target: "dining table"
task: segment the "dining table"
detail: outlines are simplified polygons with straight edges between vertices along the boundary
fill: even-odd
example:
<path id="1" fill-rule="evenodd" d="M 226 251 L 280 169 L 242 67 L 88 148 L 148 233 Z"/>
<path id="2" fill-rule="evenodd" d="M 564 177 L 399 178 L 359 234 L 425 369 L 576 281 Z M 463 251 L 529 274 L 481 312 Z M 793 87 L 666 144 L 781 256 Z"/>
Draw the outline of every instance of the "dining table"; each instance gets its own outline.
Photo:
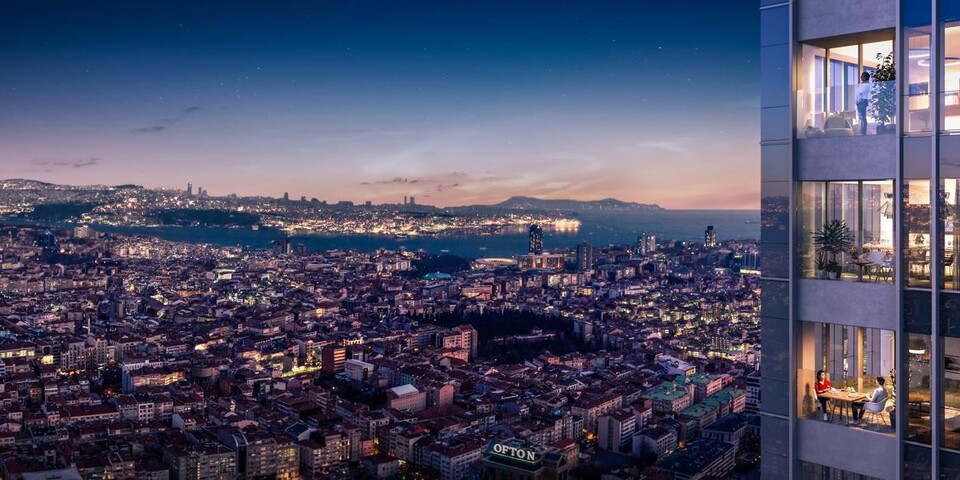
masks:
<path id="1" fill-rule="evenodd" d="M 817 397 L 829 399 L 831 406 L 831 415 L 834 415 L 838 407 L 841 415 L 841 420 L 849 420 L 849 411 L 852 410 L 852 403 L 859 401 L 863 401 L 868 396 L 859 392 L 849 392 L 842 390 L 832 389 L 826 392 L 819 393 Z"/>
<path id="2" fill-rule="evenodd" d="M 858 276 L 857 281 L 862 283 L 865 268 L 874 264 L 872 261 L 867 259 L 855 259 L 850 262 L 858 268 Z"/>

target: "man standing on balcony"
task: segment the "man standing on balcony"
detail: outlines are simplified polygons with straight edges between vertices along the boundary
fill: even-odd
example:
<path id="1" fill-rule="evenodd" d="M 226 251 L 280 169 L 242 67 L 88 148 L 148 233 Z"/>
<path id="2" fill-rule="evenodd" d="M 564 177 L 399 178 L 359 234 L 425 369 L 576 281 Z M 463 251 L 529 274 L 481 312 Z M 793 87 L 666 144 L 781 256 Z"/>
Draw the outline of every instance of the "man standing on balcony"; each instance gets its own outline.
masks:
<path id="1" fill-rule="evenodd" d="M 855 102 L 857 107 L 860 126 L 860 131 L 861 135 L 866 135 L 867 131 L 867 109 L 871 92 L 870 74 L 867 72 L 862 72 L 860 78 L 861 83 L 857 85 L 855 95 Z"/>

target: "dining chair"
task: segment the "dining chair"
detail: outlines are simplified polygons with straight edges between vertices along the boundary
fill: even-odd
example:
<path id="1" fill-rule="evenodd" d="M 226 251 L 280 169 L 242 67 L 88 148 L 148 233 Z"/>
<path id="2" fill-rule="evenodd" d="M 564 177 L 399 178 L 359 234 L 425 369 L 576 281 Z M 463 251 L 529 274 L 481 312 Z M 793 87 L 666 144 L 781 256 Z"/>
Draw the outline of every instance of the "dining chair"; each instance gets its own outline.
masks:
<path id="1" fill-rule="evenodd" d="M 880 423 L 884 423 L 883 418 L 888 398 L 878 402 L 870 402 L 864 404 L 864 421 L 869 416 L 871 423 L 877 424 L 876 417 L 880 416 Z"/>
<path id="2" fill-rule="evenodd" d="M 886 280 L 888 273 L 892 278 L 892 265 L 883 252 L 878 250 L 869 251 L 867 258 L 871 263 L 875 283 L 882 277 Z"/>

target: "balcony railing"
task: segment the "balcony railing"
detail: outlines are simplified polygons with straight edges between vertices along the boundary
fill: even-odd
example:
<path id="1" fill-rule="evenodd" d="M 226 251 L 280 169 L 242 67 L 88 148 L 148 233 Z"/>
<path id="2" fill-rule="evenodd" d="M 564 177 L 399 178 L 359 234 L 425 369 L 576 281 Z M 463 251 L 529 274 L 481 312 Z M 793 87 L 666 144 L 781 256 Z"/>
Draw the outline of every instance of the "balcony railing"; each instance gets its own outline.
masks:
<path id="1" fill-rule="evenodd" d="M 797 138 L 841 137 L 846 136 L 895 133 L 897 120 L 896 81 L 871 83 L 871 93 L 864 111 L 854 101 L 857 85 L 849 85 L 806 90 L 797 91 Z"/>

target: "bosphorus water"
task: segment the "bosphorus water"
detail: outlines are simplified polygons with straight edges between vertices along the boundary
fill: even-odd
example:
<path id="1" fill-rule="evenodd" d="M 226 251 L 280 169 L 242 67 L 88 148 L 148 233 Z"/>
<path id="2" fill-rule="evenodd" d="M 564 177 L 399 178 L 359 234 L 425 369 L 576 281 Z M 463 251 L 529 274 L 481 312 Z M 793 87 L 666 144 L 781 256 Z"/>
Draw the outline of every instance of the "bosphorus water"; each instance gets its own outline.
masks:
<path id="1" fill-rule="evenodd" d="M 571 248 L 584 241 L 596 246 L 615 244 L 634 244 L 641 233 L 646 232 L 662 239 L 689 241 L 703 241 L 703 233 L 707 225 L 714 225 L 719 240 L 740 239 L 760 239 L 759 210 L 665 210 L 661 211 L 630 213 L 585 213 L 580 216 L 581 228 L 574 232 L 545 231 L 544 248 Z M 402 246 L 412 250 L 423 249 L 431 254 L 448 253 L 468 258 L 489 257 L 509 257 L 527 252 L 528 239 L 525 231 L 492 235 L 454 235 L 399 238 L 379 235 L 300 235 L 291 237 L 292 243 L 303 243 L 308 251 L 342 249 L 372 251 L 381 248 L 396 249 Z M 269 229 L 259 230 L 231 228 L 173 227 L 131 227 L 93 226 L 96 230 L 125 234 L 151 235 L 168 240 L 254 248 L 269 248 L 274 240 L 283 237 L 283 232 Z"/>

